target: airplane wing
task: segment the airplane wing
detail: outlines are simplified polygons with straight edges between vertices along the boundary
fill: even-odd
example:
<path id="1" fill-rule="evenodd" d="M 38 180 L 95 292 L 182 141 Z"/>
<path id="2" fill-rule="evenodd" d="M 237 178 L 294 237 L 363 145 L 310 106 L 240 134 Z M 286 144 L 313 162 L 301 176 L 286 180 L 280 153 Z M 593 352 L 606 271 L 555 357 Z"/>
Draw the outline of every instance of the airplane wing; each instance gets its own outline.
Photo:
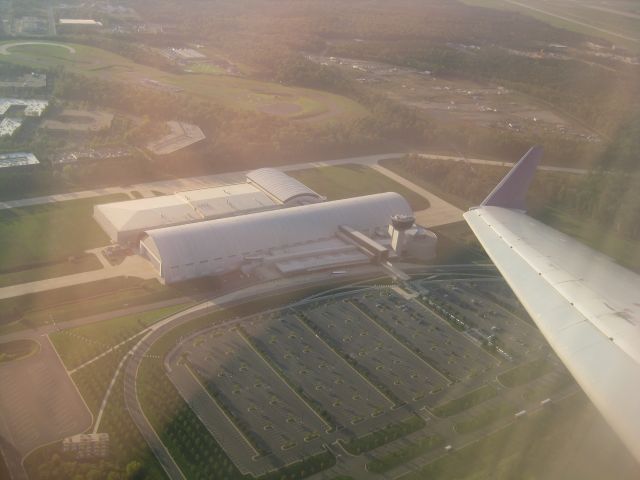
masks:
<path id="1" fill-rule="evenodd" d="M 464 214 L 465 219 L 490 257 L 557 354 L 582 388 L 635 457 L 640 461 L 640 276 L 614 263 L 610 258 L 531 218 L 523 212 L 525 196 L 542 153 L 540 147 L 534 147 L 520 160 L 482 203 Z"/>

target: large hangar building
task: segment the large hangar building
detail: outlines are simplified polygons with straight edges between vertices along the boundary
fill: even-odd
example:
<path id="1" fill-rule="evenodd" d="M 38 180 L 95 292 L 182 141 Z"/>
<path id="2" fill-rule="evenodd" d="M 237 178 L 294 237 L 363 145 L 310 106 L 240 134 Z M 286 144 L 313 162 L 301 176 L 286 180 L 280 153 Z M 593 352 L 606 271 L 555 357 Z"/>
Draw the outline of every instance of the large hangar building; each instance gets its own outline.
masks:
<path id="1" fill-rule="evenodd" d="M 115 244 L 136 244 L 146 231 L 165 227 L 174 226 L 286 207 L 321 202 L 324 198 L 295 179 L 277 170 L 264 168 L 247 173 L 247 183 L 242 183 L 175 193 L 170 195 L 104 204 L 94 206 L 94 218 Z"/>
<path id="2" fill-rule="evenodd" d="M 245 183 L 181 192 L 169 195 L 94 206 L 94 218 L 115 243 L 139 247 L 139 252 L 151 262 L 161 280 L 167 284 L 208 276 L 217 276 L 235 272 L 267 278 L 274 278 L 328 269 L 341 269 L 349 266 L 373 262 L 394 270 L 389 260 L 404 256 L 426 259 L 435 256 L 436 236 L 431 232 L 415 225 L 411 207 L 401 195 L 390 192 L 341 200 L 329 201 L 297 180 L 276 169 L 264 168 L 247 173 Z"/>
<path id="3" fill-rule="evenodd" d="M 147 257 L 166 284 L 207 276 L 220 275 L 238 270 L 249 272 L 258 267 L 269 267 L 283 275 L 287 275 L 374 261 L 382 262 L 400 253 L 391 246 L 394 230 L 391 219 L 399 216 L 412 220 L 413 211 L 405 199 L 399 194 L 391 192 L 341 200 L 311 204 L 165 228 L 150 230 L 140 244 L 141 254 Z M 403 228 L 402 234 L 409 239 L 402 245 L 425 257 L 434 256 L 436 239 L 434 234 L 418 227 Z"/>

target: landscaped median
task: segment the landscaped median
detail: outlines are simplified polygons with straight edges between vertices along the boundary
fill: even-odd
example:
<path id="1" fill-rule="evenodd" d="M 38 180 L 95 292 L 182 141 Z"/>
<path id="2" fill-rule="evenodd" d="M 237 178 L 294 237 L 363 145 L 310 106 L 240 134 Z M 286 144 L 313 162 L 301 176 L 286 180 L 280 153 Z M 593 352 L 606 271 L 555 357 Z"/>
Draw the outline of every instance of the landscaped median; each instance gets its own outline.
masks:
<path id="1" fill-rule="evenodd" d="M 407 445 L 380 456 L 375 456 L 366 466 L 368 471 L 376 473 L 384 473 L 392 469 L 402 465 L 443 444 L 445 439 L 438 435 L 427 435 Z"/>
<path id="2" fill-rule="evenodd" d="M 552 360 L 546 357 L 526 363 L 517 366 L 498 376 L 498 380 L 507 387 L 515 387 L 526 384 L 533 380 L 538 378 L 547 373 L 551 372 L 554 368 Z"/>
<path id="3" fill-rule="evenodd" d="M 49 335 L 51 340 L 67 369 L 71 370 L 114 347 L 132 338 L 156 322 L 188 307 L 191 304 L 185 303 L 114 318 L 55 332 Z"/>
<path id="4" fill-rule="evenodd" d="M 374 449 L 410 434 L 423 428 L 426 424 L 422 418 L 416 415 L 411 415 L 400 422 L 390 424 L 381 429 L 377 430 L 348 442 L 341 442 L 344 449 L 349 453 L 353 455 L 358 455 Z"/>
<path id="5" fill-rule="evenodd" d="M 497 389 L 492 385 L 487 384 L 462 396 L 437 406 L 433 409 L 433 413 L 439 417 L 449 417 L 471 408 L 489 399 L 494 398 L 497 394 Z"/>

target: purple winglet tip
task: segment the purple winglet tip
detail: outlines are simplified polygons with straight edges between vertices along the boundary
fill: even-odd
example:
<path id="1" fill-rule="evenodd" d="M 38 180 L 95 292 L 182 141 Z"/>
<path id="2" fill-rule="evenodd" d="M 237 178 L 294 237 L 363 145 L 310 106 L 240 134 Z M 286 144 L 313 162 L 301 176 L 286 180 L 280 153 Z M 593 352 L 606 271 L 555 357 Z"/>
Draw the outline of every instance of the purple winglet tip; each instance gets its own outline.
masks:
<path id="1" fill-rule="evenodd" d="M 518 161 L 481 204 L 481 206 L 494 206 L 512 209 L 526 210 L 526 204 L 525 200 L 527 192 L 542 156 L 543 150 L 541 146 L 534 146 Z"/>

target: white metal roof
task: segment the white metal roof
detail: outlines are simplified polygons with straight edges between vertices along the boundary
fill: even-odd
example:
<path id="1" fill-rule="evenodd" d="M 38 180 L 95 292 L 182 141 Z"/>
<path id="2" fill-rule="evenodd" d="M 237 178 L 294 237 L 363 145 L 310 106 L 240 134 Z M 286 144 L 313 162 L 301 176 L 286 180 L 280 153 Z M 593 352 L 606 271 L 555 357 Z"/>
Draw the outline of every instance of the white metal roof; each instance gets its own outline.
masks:
<path id="1" fill-rule="evenodd" d="M 59 18 L 59 24 L 64 25 L 77 25 L 98 26 L 102 26 L 102 23 L 93 19 L 65 19 L 61 18 L 60 20 Z"/>
<path id="2" fill-rule="evenodd" d="M 247 174 L 247 179 L 255 184 L 260 188 L 264 190 L 281 202 L 285 203 L 297 197 L 309 197 L 309 201 L 318 201 L 324 198 L 312 190 L 301 182 L 290 176 L 276 169 L 270 168 L 262 168 L 257 170 L 252 171 Z"/>
<path id="3" fill-rule="evenodd" d="M 575 240 L 517 211 L 493 206 L 476 208 L 464 214 L 466 220 L 488 253 L 555 351 L 584 390 L 636 457 L 640 460 L 640 417 L 638 413 L 640 396 L 640 276 L 616 264 L 609 258 L 581 244 Z"/>
<path id="4" fill-rule="evenodd" d="M 0 154 L 0 168 L 31 165 L 35 165 L 40 163 L 39 161 L 33 153 L 28 153 L 19 152 L 13 153 Z"/>
<path id="5" fill-rule="evenodd" d="M 144 241 L 153 244 L 153 249 L 158 251 L 163 264 L 170 266 L 187 264 L 222 257 L 240 257 L 264 250 L 315 241 L 334 236 L 340 225 L 348 225 L 361 231 L 369 231 L 384 227 L 389 224 L 391 216 L 395 214 L 411 214 L 412 210 L 406 200 L 400 194 L 390 192 L 379 194 L 262 212 L 147 231 L 149 238 Z"/>
<path id="6" fill-rule="evenodd" d="M 248 184 L 239 184 L 181 192 L 170 195 L 97 205 L 94 210 L 108 221 L 119 232 L 138 231 L 236 214 L 240 212 L 252 211 L 275 207 L 277 204 L 263 192 Z"/>

